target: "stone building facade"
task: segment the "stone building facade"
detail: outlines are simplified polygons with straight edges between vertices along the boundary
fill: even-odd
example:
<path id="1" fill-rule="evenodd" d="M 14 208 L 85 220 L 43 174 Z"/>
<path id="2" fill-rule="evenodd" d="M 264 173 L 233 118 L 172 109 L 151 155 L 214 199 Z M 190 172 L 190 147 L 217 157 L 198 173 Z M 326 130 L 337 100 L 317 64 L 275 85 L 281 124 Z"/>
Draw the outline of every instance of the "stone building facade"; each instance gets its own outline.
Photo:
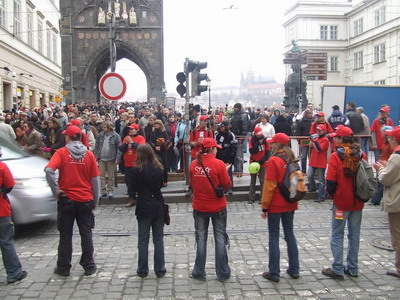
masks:
<path id="1" fill-rule="evenodd" d="M 62 81 L 61 72 L 61 41 L 58 28 L 60 15 L 58 1 L 52 0 L 1 0 L 0 5 L 0 110 L 2 111 L 23 106 L 31 108 L 38 107 L 44 104 L 54 104 L 61 99 L 60 94 Z"/>
<path id="2" fill-rule="evenodd" d="M 284 25 L 286 32 L 286 51 L 290 51 L 292 39 L 296 41 L 301 50 L 311 50 L 319 52 L 326 52 L 328 57 L 327 76 L 327 81 L 307 81 L 307 97 L 316 107 L 320 106 L 322 97 L 322 88 L 324 84 L 353 85 L 400 85 L 400 66 L 398 57 L 400 52 L 400 9 L 399 0 L 367 0 L 361 1 L 333 0 L 303 1 L 298 1 L 286 11 L 286 21 Z M 286 74 L 291 73 L 288 65 Z"/>
<path id="3" fill-rule="evenodd" d="M 63 62 L 64 89 L 70 92 L 67 98 L 67 102 L 98 102 L 102 99 L 99 92 L 98 83 L 101 77 L 110 68 L 110 44 L 109 35 L 111 16 L 114 15 L 116 20 L 115 45 L 118 60 L 126 58 L 138 65 L 145 74 L 147 81 L 147 92 L 148 100 L 161 102 L 165 92 L 164 75 L 163 17 L 163 0 L 112 0 L 108 1 L 102 0 L 71 0 L 69 1 L 61 1 L 62 46 Z M 128 78 L 124 78 L 128 85 L 135 85 Z"/>

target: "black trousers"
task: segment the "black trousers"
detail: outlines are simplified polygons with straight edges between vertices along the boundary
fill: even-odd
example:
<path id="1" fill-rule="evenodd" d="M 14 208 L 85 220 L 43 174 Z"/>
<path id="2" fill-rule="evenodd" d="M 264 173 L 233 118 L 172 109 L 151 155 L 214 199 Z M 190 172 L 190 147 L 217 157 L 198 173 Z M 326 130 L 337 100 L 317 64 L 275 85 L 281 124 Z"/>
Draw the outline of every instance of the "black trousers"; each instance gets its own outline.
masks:
<path id="1" fill-rule="evenodd" d="M 93 213 L 94 205 L 94 201 L 84 202 L 71 201 L 68 197 L 62 197 L 58 202 L 58 209 L 57 226 L 60 233 L 60 237 L 58 249 L 58 255 L 57 266 L 60 271 L 70 270 L 71 266 L 72 250 L 72 241 L 74 222 L 76 220 L 81 238 L 82 255 L 80 260 L 80 264 L 85 270 L 93 268 L 96 266 L 93 256 L 94 250 L 92 238 L 92 230 L 95 224 L 95 218 Z"/>
<path id="2" fill-rule="evenodd" d="M 133 188 L 132 184 L 133 176 L 133 167 L 126 167 L 125 165 L 124 169 L 125 181 L 125 185 L 126 183 L 129 198 L 134 199 L 136 198 L 136 192 Z"/>

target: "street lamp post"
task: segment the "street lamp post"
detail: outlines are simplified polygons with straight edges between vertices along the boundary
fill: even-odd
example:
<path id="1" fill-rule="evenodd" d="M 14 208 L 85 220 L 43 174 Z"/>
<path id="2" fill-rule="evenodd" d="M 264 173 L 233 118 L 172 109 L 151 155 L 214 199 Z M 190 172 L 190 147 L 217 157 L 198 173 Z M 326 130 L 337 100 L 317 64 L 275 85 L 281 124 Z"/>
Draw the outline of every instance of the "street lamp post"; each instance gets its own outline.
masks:
<path id="1" fill-rule="evenodd" d="M 209 94 L 209 104 L 208 111 L 210 112 L 212 108 L 211 105 L 211 79 L 207 77 L 207 80 L 206 78 Z"/>

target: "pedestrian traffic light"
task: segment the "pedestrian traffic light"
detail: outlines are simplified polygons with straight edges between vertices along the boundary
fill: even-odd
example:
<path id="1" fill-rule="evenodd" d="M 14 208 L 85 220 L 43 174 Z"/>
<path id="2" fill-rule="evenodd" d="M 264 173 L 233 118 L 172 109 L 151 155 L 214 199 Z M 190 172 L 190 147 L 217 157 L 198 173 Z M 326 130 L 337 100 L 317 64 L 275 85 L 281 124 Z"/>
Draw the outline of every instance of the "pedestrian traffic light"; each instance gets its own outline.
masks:
<path id="1" fill-rule="evenodd" d="M 181 97 L 182 98 L 184 98 L 185 95 L 187 90 L 185 85 L 182 83 L 185 83 L 186 79 L 186 76 L 184 72 L 179 72 L 178 74 L 177 72 L 176 78 L 179 83 L 179 84 L 176 88 L 176 90 Z"/>
<path id="2" fill-rule="evenodd" d="M 193 71 L 190 73 L 192 74 L 191 79 L 191 95 L 192 97 L 199 96 L 202 94 L 200 93 L 207 91 L 208 87 L 207 85 L 201 85 L 200 83 L 208 78 L 207 74 L 203 73 L 200 73 L 202 69 L 206 68 L 207 66 L 207 62 L 197 62 L 197 64 Z"/>

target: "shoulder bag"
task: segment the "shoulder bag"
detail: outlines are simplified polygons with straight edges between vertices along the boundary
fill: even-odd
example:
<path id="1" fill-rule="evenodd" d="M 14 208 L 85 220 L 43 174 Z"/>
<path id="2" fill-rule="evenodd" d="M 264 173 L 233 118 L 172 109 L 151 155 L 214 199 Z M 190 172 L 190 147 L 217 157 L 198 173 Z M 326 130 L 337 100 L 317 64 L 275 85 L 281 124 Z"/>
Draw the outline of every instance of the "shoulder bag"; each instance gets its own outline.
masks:
<path id="1" fill-rule="evenodd" d="M 205 169 L 204 165 L 201 162 L 201 165 L 208 179 L 214 190 L 217 197 L 220 198 L 224 197 L 224 191 L 222 186 L 220 185 L 215 186 L 212 182 L 208 174 Z"/>

